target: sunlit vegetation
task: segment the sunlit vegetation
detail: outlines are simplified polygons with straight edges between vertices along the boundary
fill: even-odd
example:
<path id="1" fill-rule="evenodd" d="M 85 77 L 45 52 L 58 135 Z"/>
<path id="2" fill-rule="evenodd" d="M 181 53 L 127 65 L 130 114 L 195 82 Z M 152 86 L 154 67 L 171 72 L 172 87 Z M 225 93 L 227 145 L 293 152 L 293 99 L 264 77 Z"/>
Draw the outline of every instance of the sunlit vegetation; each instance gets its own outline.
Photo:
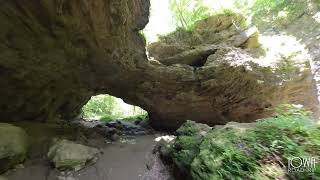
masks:
<path id="1" fill-rule="evenodd" d="M 249 27 L 253 25 L 257 26 L 260 33 L 259 36 L 259 42 L 264 52 L 256 61 L 259 65 L 272 67 L 273 71 L 284 81 L 291 80 L 295 78 L 306 69 L 310 68 L 310 55 L 304 44 L 297 38 L 289 34 L 284 31 L 280 33 L 278 28 L 286 25 L 303 14 L 307 6 L 312 6 L 306 1 L 296 1 L 292 2 L 289 0 L 274 1 L 270 0 L 241 0 L 219 1 L 196 1 L 174 0 L 170 0 L 170 9 L 177 29 L 173 32 L 158 36 L 159 41 L 171 44 L 175 44 L 179 43 L 184 44 L 194 44 L 192 38 L 188 38 L 193 36 L 196 25 L 199 20 L 208 18 L 209 16 L 226 15 L 233 19 L 235 24 L 245 25 L 242 27 Z M 244 17 L 245 21 L 238 22 L 237 17 Z M 272 33 L 264 33 L 266 29 Z"/>
<path id="2" fill-rule="evenodd" d="M 178 136 L 174 144 L 165 147 L 162 151 L 164 156 L 171 158 L 178 168 L 196 180 L 227 179 L 307 179 L 320 176 L 320 165 L 316 165 L 313 173 L 289 173 L 286 171 L 288 159 L 294 157 L 318 157 L 320 146 L 320 128 L 311 116 L 311 113 L 303 109 L 298 105 L 283 104 L 275 109 L 276 113 L 273 117 L 259 120 L 256 125 L 249 125 L 252 127 L 242 127 L 238 125 L 227 128 L 215 128 L 211 130 L 202 125 L 189 121 L 177 130 Z M 207 135 L 203 137 L 199 136 L 199 132 L 207 131 Z"/>
<path id="3" fill-rule="evenodd" d="M 209 16 L 210 15 L 209 8 L 210 7 L 205 6 L 203 2 L 203 0 L 170 0 L 170 10 L 172 11 L 176 26 L 181 27 L 185 29 L 192 29 L 193 26 L 196 21 L 203 19 Z"/>
<path id="4" fill-rule="evenodd" d="M 83 117 L 86 119 L 99 119 L 105 121 L 110 121 L 116 119 L 123 118 L 127 120 L 136 120 L 140 118 L 145 117 L 142 119 L 146 119 L 147 114 L 148 113 L 139 107 L 131 105 L 124 103 L 121 99 L 108 95 L 99 95 L 97 96 L 93 96 L 83 108 Z"/>
<path id="5" fill-rule="evenodd" d="M 147 26 L 146 35 L 152 42 L 156 40 L 155 35 L 158 34 L 164 34 L 168 33 L 176 28 L 183 28 L 187 30 L 192 30 L 196 21 L 207 18 L 212 15 L 221 14 L 238 13 L 246 17 L 247 22 L 258 26 L 260 30 L 263 30 L 271 28 L 284 27 L 297 18 L 303 15 L 307 9 L 313 8 L 313 6 L 320 6 L 318 2 L 313 3 L 310 1 L 272 0 L 222 0 L 224 1 L 216 0 L 165 0 L 160 2 L 156 0 L 152 0 L 150 4 L 156 4 L 151 7 L 151 16 L 149 25 Z M 157 25 L 162 22 L 161 26 Z M 155 18 L 155 22 L 151 21 Z"/>
<path id="6" fill-rule="evenodd" d="M 260 57 L 258 61 L 259 64 L 265 66 L 269 66 L 273 67 L 275 73 L 279 75 L 282 81 L 286 81 L 291 80 L 305 70 L 310 67 L 310 55 L 308 51 L 305 47 L 295 36 L 289 35 L 281 34 L 283 35 L 260 35 L 260 41 L 262 45 L 266 52 L 265 56 Z"/>
<path id="7" fill-rule="evenodd" d="M 199 20 L 206 18 L 211 15 L 218 14 L 226 14 L 234 12 L 239 13 L 243 15 L 254 24 L 261 28 L 281 26 L 286 25 L 298 17 L 304 14 L 306 8 L 308 8 L 308 1 L 297 1 L 293 3 L 291 0 L 276 0 L 278 1 L 270 0 L 232 0 L 220 1 L 216 0 L 208 1 L 199 0 L 201 1 L 191 0 L 193 1 L 185 0 L 170 0 L 170 9 L 173 15 L 175 25 L 189 30 L 192 29 L 194 23 Z"/>

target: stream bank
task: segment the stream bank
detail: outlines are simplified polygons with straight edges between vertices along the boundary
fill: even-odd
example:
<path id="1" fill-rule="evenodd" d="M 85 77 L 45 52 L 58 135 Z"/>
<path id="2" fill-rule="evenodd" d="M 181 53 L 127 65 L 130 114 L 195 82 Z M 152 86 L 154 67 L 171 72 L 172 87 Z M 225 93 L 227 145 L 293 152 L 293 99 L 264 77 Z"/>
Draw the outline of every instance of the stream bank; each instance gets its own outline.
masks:
<path id="1" fill-rule="evenodd" d="M 30 145 L 27 159 L 24 163 L 18 165 L 13 169 L 3 175 L 10 180 L 87 180 L 89 179 L 96 180 L 167 180 L 172 179 L 169 172 L 159 158 L 153 151 L 157 142 L 154 140 L 162 134 L 149 130 L 145 133 L 141 133 L 143 128 L 136 124 L 117 120 L 111 123 L 97 122 L 99 121 L 75 123 L 84 125 L 80 127 L 74 124 L 72 126 L 61 128 L 61 125 L 42 123 L 28 125 L 32 123 L 19 123 L 14 124 L 23 128 L 28 134 L 30 141 Z M 95 163 L 88 164 L 82 169 L 78 171 L 60 171 L 54 168 L 54 164 L 48 161 L 47 154 L 51 141 L 56 138 L 63 139 L 67 139 L 74 142 L 97 148 L 100 152 L 98 159 Z M 112 130 L 121 133 L 113 140 L 114 135 L 108 137 L 102 133 L 102 129 L 110 133 L 113 128 L 110 124 L 121 126 L 120 124 L 124 124 L 122 131 L 118 130 Z M 33 130 L 35 126 L 38 131 Z M 141 132 L 136 134 L 131 132 Z"/>

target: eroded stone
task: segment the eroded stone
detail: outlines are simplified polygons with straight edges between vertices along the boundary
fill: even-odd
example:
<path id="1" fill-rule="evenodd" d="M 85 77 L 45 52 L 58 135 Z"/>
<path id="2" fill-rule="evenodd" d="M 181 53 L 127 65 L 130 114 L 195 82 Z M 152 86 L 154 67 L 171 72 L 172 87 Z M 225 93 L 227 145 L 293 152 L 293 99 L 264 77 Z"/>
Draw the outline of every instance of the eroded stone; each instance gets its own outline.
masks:
<path id="1" fill-rule="evenodd" d="M 26 157 L 28 148 L 28 137 L 25 131 L 22 129 L 13 125 L 5 123 L 0 123 L 0 173 L 2 173 L 7 170 L 24 161 Z"/>
<path id="2" fill-rule="evenodd" d="M 82 145 L 71 141 L 65 140 L 56 140 L 49 150 L 48 155 L 49 160 L 53 162 L 56 168 L 60 170 L 72 170 L 77 171 L 83 168 L 89 163 L 94 163 L 96 162 L 99 151 L 98 149 Z"/>

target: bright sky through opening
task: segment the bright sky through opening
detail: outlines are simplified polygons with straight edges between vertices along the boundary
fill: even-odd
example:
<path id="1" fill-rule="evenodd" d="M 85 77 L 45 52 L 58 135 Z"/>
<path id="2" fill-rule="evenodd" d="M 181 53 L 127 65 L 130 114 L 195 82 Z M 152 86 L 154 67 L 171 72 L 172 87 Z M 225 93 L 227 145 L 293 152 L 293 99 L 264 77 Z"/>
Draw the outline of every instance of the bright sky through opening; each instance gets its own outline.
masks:
<path id="1" fill-rule="evenodd" d="M 175 27 L 174 22 L 172 18 L 172 13 L 170 12 L 169 5 L 169 0 L 151 0 L 151 4 L 150 15 L 149 23 L 146 27 L 144 31 L 146 35 L 149 42 L 153 42 L 157 41 L 157 35 L 160 34 L 166 34 L 175 30 Z M 216 0 L 204 0 L 204 3 L 209 7 L 216 10 L 219 9 L 228 8 L 233 7 L 234 1 L 235 0 L 222 0 L 224 1 Z"/>

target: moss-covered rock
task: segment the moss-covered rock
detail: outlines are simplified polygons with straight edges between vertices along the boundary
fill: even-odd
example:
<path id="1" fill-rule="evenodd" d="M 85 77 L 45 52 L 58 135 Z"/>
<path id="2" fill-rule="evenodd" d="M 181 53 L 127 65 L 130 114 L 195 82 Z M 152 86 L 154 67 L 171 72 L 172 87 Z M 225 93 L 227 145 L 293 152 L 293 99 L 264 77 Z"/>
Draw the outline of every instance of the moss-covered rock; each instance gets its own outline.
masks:
<path id="1" fill-rule="evenodd" d="M 255 123 L 229 123 L 225 126 L 221 127 L 217 127 L 209 131 L 204 135 L 199 135 L 198 128 L 205 126 L 189 121 L 182 126 L 177 132 L 177 138 L 170 147 L 169 156 L 179 172 L 183 174 L 191 179 L 198 180 L 232 179 L 307 179 L 312 177 L 319 178 L 319 164 L 317 163 L 313 173 L 296 173 L 288 174 L 286 167 L 287 162 L 290 157 L 319 157 L 320 142 L 319 135 L 319 125 L 316 125 L 311 117 L 303 111 L 295 109 L 290 109 L 295 113 L 285 114 L 279 112 L 275 117 L 264 119 Z"/>
<path id="2" fill-rule="evenodd" d="M 26 157 L 27 153 L 28 145 L 28 137 L 25 131 L 22 129 L 13 125 L 4 123 L 0 123 L 0 173 L 1 173 L 11 168 L 15 165 L 20 163 L 24 161 Z"/>
<path id="3" fill-rule="evenodd" d="M 250 152 L 246 148 L 244 144 L 236 142 L 238 136 L 240 136 L 240 132 L 236 129 L 219 129 L 211 132 L 204 139 L 199 148 L 200 149 L 199 153 L 192 162 L 190 171 L 193 179 L 198 180 L 224 179 L 241 178 L 249 178 L 247 177 L 242 177 L 240 176 L 249 172 L 254 171 L 256 166 L 254 157 L 250 156 Z"/>
<path id="4" fill-rule="evenodd" d="M 178 136 L 175 140 L 174 143 L 166 143 L 168 144 L 162 143 L 160 150 L 160 154 L 167 159 L 171 157 L 177 168 L 182 172 L 179 173 L 183 174 L 187 174 L 188 171 L 193 160 L 197 155 L 199 152 L 199 146 L 201 143 L 203 138 L 211 129 L 212 128 L 207 125 L 203 124 L 188 120 L 188 121 L 181 126 L 176 132 Z"/>
<path id="5" fill-rule="evenodd" d="M 212 129 L 211 127 L 205 124 L 197 123 L 193 121 L 189 120 L 187 120 L 178 130 L 177 128 L 176 134 L 180 136 L 192 136 L 203 135 L 203 136 Z"/>
<path id="6" fill-rule="evenodd" d="M 92 163 L 96 162 L 98 153 L 99 153 L 99 150 L 94 148 L 75 143 L 71 141 L 65 140 L 56 140 L 49 150 L 48 155 L 49 160 L 51 160 L 54 164 L 57 169 L 62 170 L 73 170 L 77 171 L 83 168 L 84 168 L 87 163 Z"/>

